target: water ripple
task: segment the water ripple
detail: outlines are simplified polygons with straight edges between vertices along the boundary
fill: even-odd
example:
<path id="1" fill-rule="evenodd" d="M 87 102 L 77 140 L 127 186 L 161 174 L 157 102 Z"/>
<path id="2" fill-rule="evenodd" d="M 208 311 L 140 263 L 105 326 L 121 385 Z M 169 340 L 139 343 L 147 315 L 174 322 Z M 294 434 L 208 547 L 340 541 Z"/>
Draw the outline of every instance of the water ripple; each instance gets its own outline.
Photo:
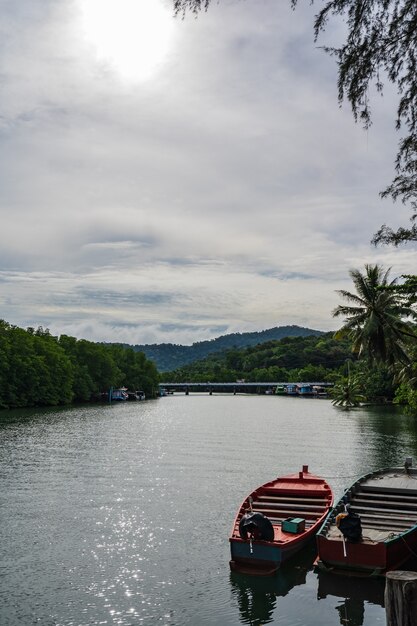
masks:
<path id="1" fill-rule="evenodd" d="M 0 412 L 0 454 L 2 543 L 1 552 L 0 622 L 4 626 L 77 626 L 102 625 L 223 626 L 277 624 L 288 626 L 336 626 L 341 619 L 355 619 L 340 613 L 354 610 L 345 597 L 330 594 L 317 599 L 319 582 L 308 561 L 293 565 L 269 582 L 231 578 L 228 566 L 229 553 L 228 536 L 236 509 L 247 492 L 273 477 L 309 464 L 311 471 L 328 477 L 336 493 L 352 482 L 352 477 L 388 463 L 399 462 L 406 456 L 417 456 L 416 425 L 406 417 L 369 409 L 350 412 L 337 411 L 329 402 L 269 397 L 173 396 L 150 402 L 54 411 Z M 364 595 L 359 606 L 364 626 L 385 622 L 382 604 Z"/>

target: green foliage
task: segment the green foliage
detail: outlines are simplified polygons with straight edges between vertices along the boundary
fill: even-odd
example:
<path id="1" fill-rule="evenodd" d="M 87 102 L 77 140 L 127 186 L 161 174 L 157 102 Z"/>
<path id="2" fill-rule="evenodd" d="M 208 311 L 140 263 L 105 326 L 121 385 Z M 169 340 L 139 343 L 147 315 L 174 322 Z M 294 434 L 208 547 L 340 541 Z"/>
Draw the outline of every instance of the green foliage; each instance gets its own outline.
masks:
<path id="1" fill-rule="evenodd" d="M 159 377 L 156 367 L 151 361 L 147 360 L 143 352 L 137 352 L 131 348 L 127 348 L 121 345 L 117 346 L 113 345 L 108 348 L 115 362 L 118 364 L 119 372 L 118 376 L 119 386 L 123 385 L 132 390 L 140 390 L 144 391 L 147 397 L 153 397 L 157 394 Z"/>
<path id="2" fill-rule="evenodd" d="M 417 416 L 417 346 L 414 345 L 410 350 L 412 361 L 409 365 L 401 370 L 398 374 L 399 384 L 395 391 L 394 404 L 402 405 L 407 413 Z"/>
<path id="3" fill-rule="evenodd" d="M 332 401 L 335 406 L 339 406 L 345 408 L 350 408 L 359 406 L 365 399 L 362 390 L 362 386 L 359 377 L 352 376 L 347 378 L 343 378 L 332 388 L 331 393 L 333 399 Z"/>
<path id="4" fill-rule="evenodd" d="M 289 382 L 294 381 L 324 382 L 332 380 L 336 372 L 343 366 L 350 353 L 351 347 L 349 341 L 344 340 L 338 341 L 333 338 L 331 332 L 320 336 L 298 337 L 286 337 L 278 341 L 270 341 L 257 346 L 248 347 L 240 350 L 234 349 L 224 352 L 210 355 L 204 359 L 169 372 L 163 373 L 161 377 L 164 382 L 233 382 L 240 379 L 244 379 L 249 382 Z"/>
<path id="5" fill-rule="evenodd" d="M 394 403 L 403 406 L 406 412 L 413 415 L 417 415 L 417 389 L 411 385 L 407 383 L 401 383 L 397 389 L 395 394 Z"/>
<path id="6" fill-rule="evenodd" d="M 268 341 L 281 339 L 285 337 L 312 336 L 320 336 L 323 332 L 292 325 L 288 326 L 278 327 L 259 332 L 233 333 L 221 336 L 215 339 L 195 343 L 190 346 L 167 344 L 137 345 L 130 347 L 144 353 L 148 359 L 154 361 L 159 371 L 171 371 L 193 362 L 203 359 L 210 354 L 228 350 L 228 360 L 233 359 L 233 350 L 238 351 L 243 347 L 259 345 Z M 239 369 L 241 365 L 228 363 L 232 369 Z"/>
<path id="7" fill-rule="evenodd" d="M 417 303 L 417 275 L 402 275 L 403 282 L 398 284 L 392 285 L 385 288 L 396 292 L 401 299 L 405 306 L 411 307 Z"/>
<path id="8" fill-rule="evenodd" d="M 24 330 L 0 320 L 0 407 L 6 408 L 32 406 L 51 406 L 92 400 L 107 392 L 109 388 L 124 385 L 133 390 L 142 389 L 148 398 L 156 395 L 158 382 L 158 374 L 154 365 L 148 361 L 142 353 L 126 349 L 121 346 L 107 346 L 62 335 L 59 339 L 50 335 L 49 331 L 42 328 Z"/>
<path id="9" fill-rule="evenodd" d="M 395 231 L 385 224 L 381 226 L 372 239 L 372 243 L 375 245 L 384 244 L 390 244 L 396 246 L 413 241 L 417 241 L 417 224 L 415 223 L 416 215 L 413 215 L 410 220 L 412 225 L 408 228 L 404 227 L 400 227 Z"/>
<path id="10" fill-rule="evenodd" d="M 417 338 L 407 318 L 416 317 L 414 309 L 406 305 L 396 291 L 389 288 L 396 284 L 396 280 L 388 281 L 389 269 L 385 271 L 378 265 L 365 265 L 365 272 L 361 274 L 360 270 L 349 270 L 357 293 L 342 290 L 338 292 L 351 305 L 339 305 L 333 312 L 333 316 L 345 316 L 344 323 L 337 336 L 348 336 L 352 341 L 352 350 L 360 356 L 365 356 L 372 361 L 385 363 L 390 366 L 394 366 L 400 363 L 410 363 L 410 358 L 407 352 L 407 345 L 412 339 L 415 344 Z"/>
<path id="11" fill-rule="evenodd" d="M 371 363 L 367 360 L 361 360 L 356 363 L 354 371 L 356 376 L 358 376 L 363 382 L 362 390 L 367 402 L 377 403 L 379 404 L 393 401 L 396 387 L 395 375 L 392 369 L 382 364 Z"/>
<path id="12" fill-rule="evenodd" d="M 364 274 L 357 270 L 350 271 L 357 293 L 342 291 L 338 292 L 351 304 L 338 306 L 334 312 L 334 316 L 345 315 L 345 323 L 336 336 L 345 336 L 351 339 L 353 351 L 361 358 L 355 369 L 355 377 L 349 382 L 354 386 L 359 380 L 366 381 L 362 390 L 368 401 L 375 402 L 391 401 L 395 395 L 395 403 L 407 405 L 413 411 L 414 399 L 414 390 L 411 381 L 415 379 L 417 348 L 417 337 L 415 333 L 415 327 L 409 320 L 416 317 L 408 286 L 405 291 L 396 289 L 396 281 L 388 281 L 389 270 L 385 271 L 379 266 L 366 265 Z M 349 402 L 349 389 L 345 380 L 341 380 L 335 387 L 336 397 L 340 404 Z M 397 388 L 400 375 L 403 383 Z M 353 396 L 358 390 L 352 389 Z M 413 289 L 415 284 L 409 281 Z"/>
<path id="13" fill-rule="evenodd" d="M 0 325 L 0 406 L 7 407 L 15 407 L 49 405 L 71 402 L 72 398 L 72 366 L 70 360 L 58 344 L 57 340 L 41 328 L 36 331 L 31 330 L 25 331 L 1 320 Z"/>
<path id="14" fill-rule="evenodd" d="M 339 406 L 358 406 L 360 403 L 365 402 L 376 404 L 385 404 L 393 401 L 396 387 L 394 380 L 394 374 L 392 370 L 383 364 L 371 362 L 367 359 L 363 359 L 353 362 L 348 359 L 342 373 L 335 376 L 334 382 L 335 384 L 331 393 L 334 398 L 333 403 Z"/>

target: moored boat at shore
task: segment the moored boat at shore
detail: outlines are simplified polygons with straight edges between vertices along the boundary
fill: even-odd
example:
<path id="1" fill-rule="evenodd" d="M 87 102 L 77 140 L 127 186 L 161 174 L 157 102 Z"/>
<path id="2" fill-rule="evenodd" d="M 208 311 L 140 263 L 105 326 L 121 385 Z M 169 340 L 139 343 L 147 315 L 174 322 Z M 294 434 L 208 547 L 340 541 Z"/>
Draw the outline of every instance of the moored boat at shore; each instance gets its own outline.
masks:
<path id="1" fill-rule="evenodd" d="M 372 472 L 358 479 L 345 493 L 329 514 L 317 535 L 317 544 L 318 554 L 317 567 L 329 571 L 372 576 L 382 576 L 388 571 L 400 568 L 412 555 L 417 553 L 417 470 L 411 467 L 411 459 L 407 459 L 403 468 L 387 468 Z"/>
<path id="2" fill-rule="evenodd" d="M 109 397 L 110 401 L 124 401 L 128 400 L 128 397 L 127 388 L 123 387 L 121 388 L 111 388 L 109 393 Z"/>
<path id="3" fill-rule="evenodd" d="M 140 390 L 135 390 L 137 391 L 129 391 L 127 392 L 128 396 L 128 400 L 133 401 L 140 401 L 145 400 L 146 397 L 144 391 Z"/>
<path id="4" fill-rule="evenodd" d="M 230 566 L 232 570 L 250 574 L 267 575 L 274 573 L 282 563 L 288 560 L 312 539 L 322 524 L 333 502 L 332 490 L 325 480 L 310 473 L 307 466 L 303 466 L 302 471 L 275 479 L 257 488 L 246 497 L 238 510 L 229 539 L 231 550 Z"/>

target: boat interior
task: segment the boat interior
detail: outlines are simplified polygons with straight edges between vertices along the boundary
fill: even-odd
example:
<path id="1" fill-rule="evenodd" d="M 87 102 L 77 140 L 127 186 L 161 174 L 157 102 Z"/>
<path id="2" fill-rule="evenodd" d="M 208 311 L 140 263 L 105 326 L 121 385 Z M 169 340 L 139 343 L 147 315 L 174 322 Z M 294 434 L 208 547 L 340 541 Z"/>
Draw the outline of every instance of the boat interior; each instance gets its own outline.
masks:
<path id="1" fill-rule="evenodd" d="M 344 503 L 350 505 L 350 510 L 361 517 L 363 541 L 372 543 L 389 540 L 417 525 L 417 470 L 411 470 L 407 471 L 399 469 L 382 474 L 371 474 L 357 482 L 344 496 L 344 502 L 338 504 L 334 512 L 323 530 L 328 539 L 341 540 L 341 533 L 335 523 L 336 515 L 344 511 Z"/>
<path id="2" fill-rule="evenodd" d="M 259 511 L 269 518 L 272 523 L 280 523 L 289 517 L 296 516 L 305 519 L 307 526 L 312 524 L 324 514 L 328 506 L 328 500 L 321 494 L 307 497 L 299 494 L 293 495 L 273 495 L 277 492 L 269 492 L 266 490 L 257 496 L 252 505 L 254 511 Z"/>
<path id="3" fill-rule="evenodd" d="M 307 496 L 299 491 L 294 491 L 287 494 L 272 488 L 263 488 L 253 493 L 251 502 L 247 499 L 241 509 L 241 512 L 236 522 L 233 534 L 239 535 L 239 523 L 241 518 L 245 511 L 259 512 L 266 516 L 271 522 L 274 527 L 275 535 L 275 540 L 283 539 L 284 536 L 291 536 L 281 531 L 281 523 L 289 518 L 297 517 L 305 520 L 305 526 L 306 530 L 316 523 L 326 512 L 330 504 L 329 499 L 321 492 L 312 492 Z"/>

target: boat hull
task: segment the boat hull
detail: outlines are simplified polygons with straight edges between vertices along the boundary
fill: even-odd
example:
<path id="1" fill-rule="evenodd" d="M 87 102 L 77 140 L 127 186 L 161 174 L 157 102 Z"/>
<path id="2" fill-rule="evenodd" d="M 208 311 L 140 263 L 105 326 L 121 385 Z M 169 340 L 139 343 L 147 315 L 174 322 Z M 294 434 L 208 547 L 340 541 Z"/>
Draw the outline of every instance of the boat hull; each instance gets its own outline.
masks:
<path id="1" fill-rule="evenodd" d="M 231 553 L 230 566 L 232 570 L 250 574 L 267 575 L 274 573 L 281 565 L 290 559 L 304 547 L 314 536 L 322 524 L 332 503 L 333 497 L 330 487 L 324 480 L 309 473 L 306 465 L 301 472 L 276 479 L 260 487 L 251 493 L 242 504 L 235 519 L 231 534 L 229 538 Z M 249 536 L 245 529 L 248 517 L 260 516 L 268 519 L 271 536 Z"/>
<path id="2" fill-rule="evenodd" d="M 282 547 L 273 542 L 253 542 L 251 550 L 249 542 L 236 539 L 230 539 L 231 549 L 231 555 L 230 566 L 233 571 L 238 571 L 252 574 L 267 575 L 275 572 L 284 563 L 290 559 L 296 554 L 312 539 L 313 535 L 310 533 L 284 547 Z"/>
<path id="3" fill-rule="evenodd" d="M 415 470 L 406 472 L 400 468 L 393 468 L 372 473 L 361 478 L 348 489 L 326 519 L 316 538 L 318 555 L 317 568 L 329 571 L 369 576 L 384 576 L 387 571 L 398 569 L 413 556 L 417 554 L 417 474 Z M 344 537 L 337 525 L 337 516 L 348 509 L 361 519 L 361 537 L 356 541 L 350 541 Z"/>
<path id="4" fill-rule="evenodd" d="M 400 536 L 394 540 L 370 545 L 362 543 L 345 543 L 346 556 L 345 557 L 342 541 L 335 545 L 324 537 L 318 536 L 317 541 L 318 554 L 317 567 L 328 571 L 335 570 L 371 576 L 384 576 L 387 571 L 398 569 L 417 551 L 417 528 L 413 531 Z"/>

